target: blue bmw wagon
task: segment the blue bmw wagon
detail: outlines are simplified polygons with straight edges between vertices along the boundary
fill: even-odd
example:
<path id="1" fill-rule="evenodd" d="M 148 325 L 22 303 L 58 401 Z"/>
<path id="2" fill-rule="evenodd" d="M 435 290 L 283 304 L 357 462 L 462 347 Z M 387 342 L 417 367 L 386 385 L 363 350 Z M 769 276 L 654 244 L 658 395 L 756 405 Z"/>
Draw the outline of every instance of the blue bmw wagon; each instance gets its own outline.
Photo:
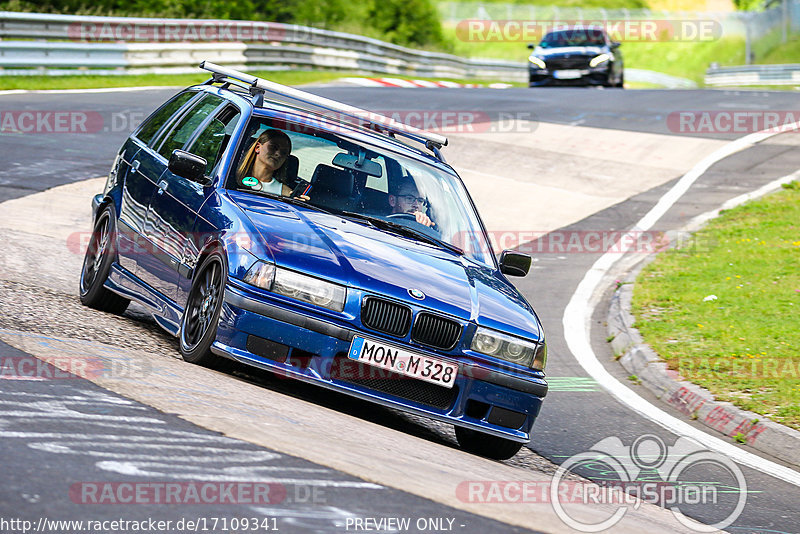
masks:
<path id="1" fill-rule="evenodd" d="M 159 325 L 177 337 L 184 361 L 210 366 L 233 360 L 342 392 L 361 399 L 453 424 L 459 444 L 469 452 L 496 459 L 509 459 L 528 441 L 547 389 L 544 372 L 547 351 L 542 326 L 533 309 L 506 277 L 527 275 L 532 258 L 512 250 L 495 257 L 485 229 L 463 182 L 441 155 L 447 138 L 408 126 L 385 117 L 207 62 L 200 66 L 213 74 L 206 83 L 185 89 L 163 104 L 125 141 L 114 162 L 103 192 L 93 198 L 94 228 L 80 277 L 80 298 L 86 306 L 121 314 L 132 299 L 147 308 Z"/>

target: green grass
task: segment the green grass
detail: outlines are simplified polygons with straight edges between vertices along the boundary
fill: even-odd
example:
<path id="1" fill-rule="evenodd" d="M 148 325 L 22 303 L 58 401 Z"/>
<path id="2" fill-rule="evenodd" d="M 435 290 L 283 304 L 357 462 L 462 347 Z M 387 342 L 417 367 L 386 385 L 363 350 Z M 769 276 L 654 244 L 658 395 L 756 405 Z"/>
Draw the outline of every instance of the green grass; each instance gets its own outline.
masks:
<path id="1" fill-rule="evenodd" d="M 709 389 L 718 398 L 800 430 L 800 325 L 800 185 L 795 181 L 791 186 L 780 192 L 729 211 L 700 231 L 689 246 L 664 252 L 641 273 L 635 287 L 633 306 L 637 326 L 646 340 L 670 366 L 687 379 Z"/>
<path id="2" fill-rule="evenodd" d="M 769 64 L 777 64 L 800 63 L 800 36 L 794 35 L 784 44 L 779 44 L 769 51 L 762 57 L 758 61 L 758 63 Z"/>
<path id="3" fill-rule="evenodd" d="M 203 82 L 209 78 L 209 74 L 200 72 L 196 74 L 160 75 L 130 75 L 108 76 L 83 75 L 69 76 L 0 76 L 0 90 L 24 89 L 28 90 L 51 89 L 76 89 L 147 86 L 178 86 L 182 87 Z M 384 75 L 339 71 L 249 71 L 252 73 L 281 84 L 294 86 L 315 83 L 329 82 L 337 79 L 351 76 L 362 77 L 367 76 L 371 77 Z M 483 80 L 443 79 L 447 81 L 486 85 L 497 82 L 497 80 Z M 399 77 L 427 80 L 442 80 L 432 78 L 401 76 Z M 511 85 L 522 87 L 525 83 L 512 83 Z"/>

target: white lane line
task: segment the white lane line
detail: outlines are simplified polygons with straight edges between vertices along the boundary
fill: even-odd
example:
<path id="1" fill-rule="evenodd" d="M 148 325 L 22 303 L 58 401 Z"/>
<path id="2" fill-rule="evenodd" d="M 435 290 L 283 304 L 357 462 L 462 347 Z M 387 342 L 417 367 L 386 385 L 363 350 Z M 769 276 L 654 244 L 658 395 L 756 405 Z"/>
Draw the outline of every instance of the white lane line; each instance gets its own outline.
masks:
<path id="1" fill-rule="evenodd" d="M 619 249 L 613 246 L 612 251 L 606 253 L 597 260 L 581 281 L 565 309 L 563 319 L 564 335 L 570 350 L 580 365 L 606 390 L 632 410 L 676 435 L 688 437 L 695 440 L 710 449 L 721 453 L 740 463 L 800 487 L 800 473 L 739 448 L 728 442 L 710 435 L 667 413 L 647 401 L 612 376 L 599 361 L 591 346 L 590 339 L 591 318 L 595 295 L 603 278 L 623 254 L 618 254 Z M 679 180 L 629 232 L 641 232 L 650 229 L 699 177 L 715 163 L 731 155 L 784 131 L 800 127 L 800 121 L 790 125 L 780 132 L 763 131 L 750 134 L 725 145 L 702 160 Z M 631 240 L 623 236 L 617 244 L 625 251 L 629 250 Z M 770 183 L 767 187 L 776 187 L 788 176 Z"/>

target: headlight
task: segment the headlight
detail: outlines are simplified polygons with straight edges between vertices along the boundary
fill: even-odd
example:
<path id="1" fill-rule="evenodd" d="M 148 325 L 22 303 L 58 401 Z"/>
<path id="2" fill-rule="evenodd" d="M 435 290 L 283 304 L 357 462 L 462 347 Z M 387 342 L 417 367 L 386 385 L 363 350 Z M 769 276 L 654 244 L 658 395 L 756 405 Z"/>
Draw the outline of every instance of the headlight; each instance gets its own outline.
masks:
<path id="1" fill-rule="evenodd" d="M 546 360 L 546 346 L 544 342 L 538 343 L 528 341 L 488 329 L 479 327 L 474 336 L 471 345 L 471 349 L 477 352 L 502 359 L 510 362 L 525 366 L 529 366 L 542 371 Z"/>
<path id="2" fill-rule="evenodd" d="M 275 274 L 275 265 L 271 263 L 267 263 L 259 261 L 254 264 L 247 272 L 243 280 L 247 283 L 267 290 L 271 290 Z"/>
<path id="3" fill-rule="evenodd" d="M 589 62 L 589 66 L 592 68 L 596 67 L 601 64 L 610 60 L 611 56 L 608 54 L 603 53 L 595 57 Z"/>
<path id="4" fill-rule="evenodd" d="M 546 65 L 544 61 L 537 57 L 533 56 L 529 56 L 528 60 L 540 69 L 546 69 Z"/>
<path id="5" fill-rule="evenodd" d="M 245 276 L 244 281 L 258 287 L 292 298 L 337 311 L 343 311 L 346 297 L 346 287 L 282 268 L 263 262 L 258 262 L 250 268 Z"/>

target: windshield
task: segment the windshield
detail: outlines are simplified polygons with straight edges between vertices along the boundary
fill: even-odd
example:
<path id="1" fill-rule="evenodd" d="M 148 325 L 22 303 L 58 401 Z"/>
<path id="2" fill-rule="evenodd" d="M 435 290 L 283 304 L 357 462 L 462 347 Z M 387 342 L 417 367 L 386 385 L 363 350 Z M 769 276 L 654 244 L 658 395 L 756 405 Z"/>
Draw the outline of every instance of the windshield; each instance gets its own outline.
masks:
<path id="1" fill-rule="evenodd" d="M 597 28 L 573 28 L 575 29 L 564 30 L 548 33 L 542 40 L 540 44 L 541 48 L 549 48 L 575 46 L 601 46 L 605 45 L 605 38 L 602 30 Z"/>
<path id="2" fill-rule="evenodd" d="M 285 200 L 299 206 L 306 205 L 348 217 L 379 230 L 396 234 L 448 250 L 494 268 L 492 251 L 461 181 L 453 175 L 426 163 L 308 127 L 264 118 L 250 121 L 227 183 L 228 188 Z"/>

